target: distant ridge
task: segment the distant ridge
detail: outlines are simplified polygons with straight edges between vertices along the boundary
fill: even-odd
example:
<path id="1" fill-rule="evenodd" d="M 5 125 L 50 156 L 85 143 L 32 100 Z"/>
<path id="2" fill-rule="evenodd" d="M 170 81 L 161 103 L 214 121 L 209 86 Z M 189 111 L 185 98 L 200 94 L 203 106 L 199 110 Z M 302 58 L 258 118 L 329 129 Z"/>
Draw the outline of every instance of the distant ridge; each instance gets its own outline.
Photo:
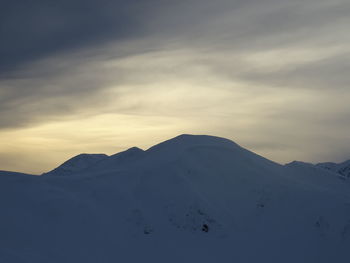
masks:
<path id="1" fill-rule="evenodd" d="M 4 175 L 19 176 L 37 176 L 33 174 L 22 173 L 18 172 L 6 171 L 0 170 L 0 176 Z"/>
<path id="2" fill-rule="evenodd" d="M 337 173 L 341 176 L 345 178 L 349 178 L 350 176 L 350 160 L 347 160 L 347 161 L 340 163 L 334 163 L 330 162 L 320 163 L 316 164 L 317 167 L 320 167 L 331 171 Z"/>

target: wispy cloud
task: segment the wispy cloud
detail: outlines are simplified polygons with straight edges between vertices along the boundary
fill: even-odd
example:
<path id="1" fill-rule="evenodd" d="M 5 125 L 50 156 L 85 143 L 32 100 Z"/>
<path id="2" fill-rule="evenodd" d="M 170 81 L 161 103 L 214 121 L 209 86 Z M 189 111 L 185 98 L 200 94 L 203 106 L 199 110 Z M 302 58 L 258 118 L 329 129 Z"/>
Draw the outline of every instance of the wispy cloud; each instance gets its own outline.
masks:
<path id="1" fill-rule="evenodd" d="M 20 6 L 9 4 L 7 15 L 2 16 L 1 34 L 6 35 L 6 41 L 0 44 L 2 57 L 0 65 L 0 135 L 8 141 L 0 145 L 2 156 L 21 139 L 23 143 L 20 152 L 39 150 L 40 143 L 28 143 L 35 134 L 49 141 L 50 149 L 62 147 L 55 160 L 63 159 L 62 153 L 78 153 L 83 150 L 112 152 L 108 144 L 128 146 L 138 145 L 147 147 L 158 141 L 182 132 L 195 133 L 209 133 L 228 137 L 275 160 L 283 162 L 298 158 L 311 161 L 348 158 L 349 125 L 346 119 L 350 111 L 348 104 L 350 97 L 348 74 L 349 70 L 350 38 L 347 32 L 350 4 L 346 1 L 287 1 L 281 0 L 221 1 L 165 1 L 156 0 L 139 3 L 132 1 L 78 1 L 76 6 L 66 7 L 66 1 L 51 5 L 34 2 L 14 16 L 14 10 Z M 85 142 L 106 138 L 108 143 L 95 143 L 86 145 L 83 140 L 65 140 L 75 138 L 76 127 L 84 127 Z M 102 126 L 96 134 L 95 126 Z M 65 143 L 56 141 L 64 137 Z M 50 167 L 50 161 L 42 167 Z"/>

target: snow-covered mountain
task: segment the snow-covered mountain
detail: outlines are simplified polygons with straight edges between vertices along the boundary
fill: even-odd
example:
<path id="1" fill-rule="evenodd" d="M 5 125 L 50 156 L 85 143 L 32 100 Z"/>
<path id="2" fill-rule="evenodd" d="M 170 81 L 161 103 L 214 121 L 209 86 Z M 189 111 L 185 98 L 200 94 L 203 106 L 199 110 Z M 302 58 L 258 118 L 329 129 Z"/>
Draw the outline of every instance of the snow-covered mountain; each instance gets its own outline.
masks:
<path id="1" fill-rule="evenodd" d="M 291 167 L 302 166 L 307 167 L 305 166 L 313 167 L 316 169 L 327 170 L 329 174 L 335 175 L 343 179 L 348 179 L 350 176 L 350 160 L 341 163 L 327 162 L 326 162 L 314 164 L 297 161 L 292 162 L 285 165 Z"/>
<path id="2" fill-rule="evenodd" d="M 45 175 L 61 175 L 59 176 L 75 174 L 74 173 L 83 171 L 91 167 L 102 160 L 108 157 L 106 154 L 80 154 L 68 160 L 58 167 L 51 171 L 47 173 L 42 174 Z"/>
<path id="3" fill-rule="evenodd" d="M 316 164 L 316 166 L 329 170 L 336 173 L 345 178 L 349 178 L 350 176 L 350 160 L 340 163 L 331 163 L 333 162 L 320 163 Z"/>
<path id="4" fill-rule="evenodd" d="M 118 262 L 305 262 L 350 262 L 350 194 L 348 182 L 329 175 L 329 171 L 310 165 L 298 163 L 282 166 L 253 153 L 226 139 L 208 136 L 181 135 L 144 151 L 136 147 L 112 156 L 101 156 L 97 162 L 90 162 L 90 157 L 85 156 L 78 161 L 73 159 L 67 162 L 60 177 L 59 168 L 43 176 L 0 176 L 0 262 L 12 263 L 27 262 L 73 263 Z"/>

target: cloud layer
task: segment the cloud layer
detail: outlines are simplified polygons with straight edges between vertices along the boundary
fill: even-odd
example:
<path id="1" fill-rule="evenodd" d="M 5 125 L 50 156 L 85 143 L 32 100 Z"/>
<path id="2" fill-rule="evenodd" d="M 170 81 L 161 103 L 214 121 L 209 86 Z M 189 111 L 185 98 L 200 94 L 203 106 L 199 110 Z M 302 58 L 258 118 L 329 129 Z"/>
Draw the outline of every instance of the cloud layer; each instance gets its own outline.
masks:
<path id="1" fill-rule="evenodd" d="M 346 1 L 286 1 L 282 0 L 217 1 L 181 0 L 176 2 L 156 0 L 148 1 L 103 1 L 62 1 L 56 3 L 48 1 L 5 2 L 2 10 L 0 32 L 3 40 L 0 45 L 0 136 L 6 140 L 0 143 L 0 169 L 42 172 L 33 165 L 33 152 L 45 156 L 50 152 L 54 156 L 41 166 L 46 170 L 70 155 L 84 151 L 112 152 L 134 145 L 146 147 L 178 133 L 206 133 L 228 137 L 261 154 L 281 162 L 302 159 L 307 161 L 338 160 L 350 158 L 348 132 L 350 125 L 347 119 L 350 113 L 349 99 L 350 39 L 348 33 L 350 4 Z M 13 164 L 11 155 L 20 154 L 23 166 Z M 43 139 L 49 147 L 42 148 Z M 82 134 L 81 139 L 76 138 L 77 133 Z"/>

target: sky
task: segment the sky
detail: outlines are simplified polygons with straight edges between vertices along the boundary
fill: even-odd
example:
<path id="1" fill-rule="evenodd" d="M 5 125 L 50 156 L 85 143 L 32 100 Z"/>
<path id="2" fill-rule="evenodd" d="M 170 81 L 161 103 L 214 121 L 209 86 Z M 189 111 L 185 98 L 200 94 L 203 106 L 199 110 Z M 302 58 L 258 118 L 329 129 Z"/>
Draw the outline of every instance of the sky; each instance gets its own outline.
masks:
<path id="1" fill-rule="evenodd" d="M 350 35 L 348 31 L 350 24 L 350 0 L 176 0 L 63 0 L 59 1 L 43 0 L 2 0 L 0 13 L 0 169 L 39 174 L 52 169 L 69 158 L 80 153 L 103 153 L 112 154 L 134 146 L 145 149 L 157 143 L 183 133 L 214 135 L 229 138 L 244 147 L 276 162 L 285 163 L 295 160 L 311 162 L 332 161 L 338 162 L 350 159 Z"/>

